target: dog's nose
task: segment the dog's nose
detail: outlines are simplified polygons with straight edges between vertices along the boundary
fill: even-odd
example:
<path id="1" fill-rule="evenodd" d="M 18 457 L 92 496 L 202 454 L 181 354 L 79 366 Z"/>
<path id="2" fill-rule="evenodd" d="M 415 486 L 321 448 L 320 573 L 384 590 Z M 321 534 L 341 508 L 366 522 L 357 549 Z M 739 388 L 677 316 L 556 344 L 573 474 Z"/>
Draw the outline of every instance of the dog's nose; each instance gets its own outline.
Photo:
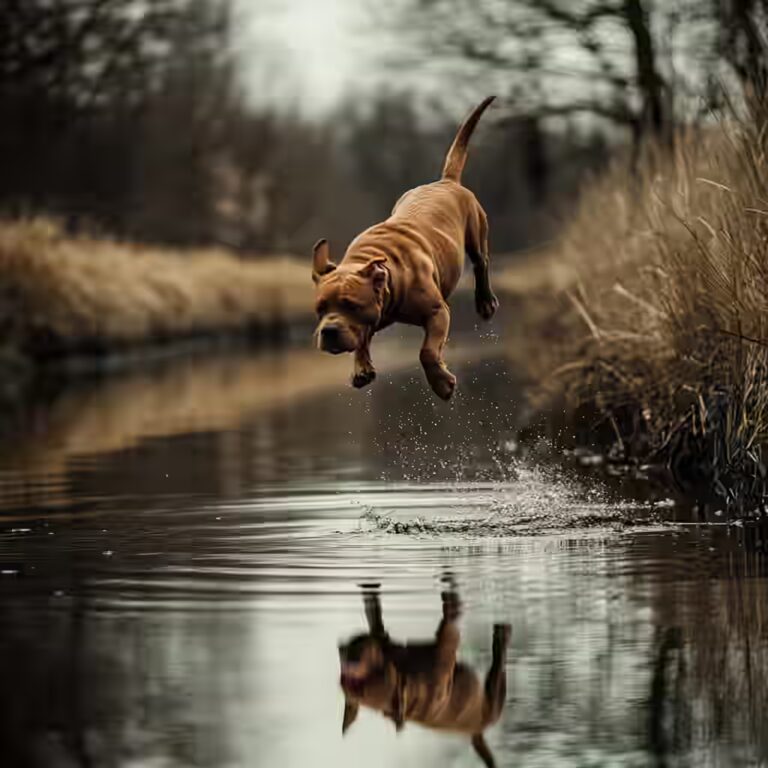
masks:
<path id="1" fill-rule="evenodd" d="M 338 342 L 340 337 L 340 330 L 338 326 L 334 325 L 327 325 L 322 328 L 321 334 L 323 342 L 334 347 Z"/>

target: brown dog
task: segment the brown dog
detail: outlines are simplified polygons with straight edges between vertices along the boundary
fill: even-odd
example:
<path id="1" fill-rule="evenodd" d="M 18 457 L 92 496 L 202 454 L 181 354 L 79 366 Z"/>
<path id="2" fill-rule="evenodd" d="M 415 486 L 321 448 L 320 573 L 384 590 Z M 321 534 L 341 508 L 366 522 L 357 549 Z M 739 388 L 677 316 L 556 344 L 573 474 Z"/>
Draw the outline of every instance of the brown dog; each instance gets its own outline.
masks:
<path id="1" fill-rule="evenodd" d="M 395 322 L 422 326 L 426 333 L 419 357 L 431 387 L 439 397 L 449 400 L 455 388 L 456 380 L 444 363 L 443 350 L 449 332 L 450 314 L 446 301 L 461 278 L 465 252 L 474 265 L 476 310 L 484 320 L 491 319 L 498 305 L 489 282 L 488 224 L 486 215 L 473 193 L 461 185 L 461 176 L 466 160 L 468 142 L 482 114 L 495 97 L 489 97 L 476 107 L 461 126 L 448 152 L 440 180 L 408 191 L 398 201 L 388 219 L 369 228 L 353 240 L 338 266 L 330 261 L 327 240 L 320 240 L 314 246 L 313 279 L 316 284 L 316 309 L 319 319 L 316 334 L 318 348 L 329 353 L 355 352 L 353 386 L 364 387 L 376 377 L 370 354 L 371 337 L 378 331 Z"/>
<path id="2" fill-rule="evenodd" d="M 356 718 L 361 705 L 380 712 L 392 720 L 399 731 L 408 720 L 434 729 L 463 734 L 471 738 L 472 745 L 487 767 L 494 768 L 494 759 L 482 733 L 499 719 L 506 698 L 506 650 L 511 634 L 509 625 L 494 625 L 492 665 L 482 686 L 473 669 L 455 660 L 461 636 L 457 625 L 460 609 L 458 597 L 453 590 L 443 593 L 443 616 L 433 642 L 400 644 L 392 641 L 384 628 L 378 594 L 370 592 L 363 597 L 369 631 L 340 646 L 341 684 L 345 697 L 345 704 L 342 733 L 346 732 Z"/>

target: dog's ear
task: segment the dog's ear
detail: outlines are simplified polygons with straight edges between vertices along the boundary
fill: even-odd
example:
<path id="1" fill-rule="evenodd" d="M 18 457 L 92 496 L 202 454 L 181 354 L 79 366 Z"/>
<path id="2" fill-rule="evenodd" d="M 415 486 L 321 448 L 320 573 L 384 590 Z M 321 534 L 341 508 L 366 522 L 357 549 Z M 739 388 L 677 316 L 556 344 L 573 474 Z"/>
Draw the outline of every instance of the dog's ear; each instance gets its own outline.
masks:
<path id="1" fill-rule="evenodd" d="M 336 269 L 336 265 L 329 259 L 329 246 L 326 239 L 319 239 L 313 247 L 313 267 L 312 278 L 316 284 L 322 276 Z"/>
<path id="2" fill-rule="evenodd" d="M 359 704 L 351 701 L 345 697 L 345 703 L 342 728 L 342 735 L 344 735 L 357 718 L 359 711 Z"/>
<path id="3" fill-rule="evenodd" d="M 387 278 L 387 271 L 383 265 L 386 261 L 386 257 L 382 256 L 378 256 L 373 258 L 360 270 L 359 274 L 364 277 L 372 279 L 374 289 L 378 294 L 384 288 Z"/>

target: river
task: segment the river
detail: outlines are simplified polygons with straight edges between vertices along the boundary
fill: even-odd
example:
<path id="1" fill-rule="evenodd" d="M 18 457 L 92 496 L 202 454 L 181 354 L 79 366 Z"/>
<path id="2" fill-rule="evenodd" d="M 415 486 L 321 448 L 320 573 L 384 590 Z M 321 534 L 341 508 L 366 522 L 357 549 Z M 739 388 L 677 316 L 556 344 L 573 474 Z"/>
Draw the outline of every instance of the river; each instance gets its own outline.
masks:
<path id="1" fill-rule="evenodd" d="M 454 403 L 445 406 L 430 394 L 417 367 L 412 340 L 382 344 L 380 379 L 365 393 L 347 387 L 350 361 L 323 357 L 310 350 L 228 352 L 175 360 L 118 376 L 82 378 L 36 397 L 3 425 L 0 473 L 0 763 L 4 768 L 92 766 L 135 768 L 282 766 L 482 766 L 466 738 L 406 722 L 402 729 L 366 706 L 342 736 L 343 699 L 338 644 L 367 631 L 362 596 L 376 592 L 389 637 L 401 643 L 432 638 L 441 619 L 441 594 L 450 588 L 461 602 L 459 657 L 483 679 L 491 663 L 493 625 L 510 624 L 504 708 L 485 738 L 498 766 L 768 766 L 768 583 L 762 533 L 746 526 L 698 525 L 662 491 L 608 483 L 599 468 L 583 469 L 538 440 L 520 438 L 531 419 L 520 380 L 491 335 L 481 344 L 458 345 L 451 356 L 461 385 Z"/>

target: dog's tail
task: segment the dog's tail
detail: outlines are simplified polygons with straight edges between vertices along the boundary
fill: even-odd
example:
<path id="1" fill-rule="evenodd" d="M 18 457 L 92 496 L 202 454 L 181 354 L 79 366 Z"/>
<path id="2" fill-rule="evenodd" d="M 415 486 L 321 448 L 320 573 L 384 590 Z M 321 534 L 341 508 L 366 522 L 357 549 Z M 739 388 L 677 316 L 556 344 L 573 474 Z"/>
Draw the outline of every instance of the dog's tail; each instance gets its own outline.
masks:
<path id="1" fill-rule="evenodd" d="M 460 183 L 463 170 L 466 162 L 468 143 L 479 120 L 483 113 L 495 98 L 495 96 L 489 96 L 482 101 L 470 114 L 461 125 L 448 151 L 442 171 L 442 178 L 452 180 Z"/>

